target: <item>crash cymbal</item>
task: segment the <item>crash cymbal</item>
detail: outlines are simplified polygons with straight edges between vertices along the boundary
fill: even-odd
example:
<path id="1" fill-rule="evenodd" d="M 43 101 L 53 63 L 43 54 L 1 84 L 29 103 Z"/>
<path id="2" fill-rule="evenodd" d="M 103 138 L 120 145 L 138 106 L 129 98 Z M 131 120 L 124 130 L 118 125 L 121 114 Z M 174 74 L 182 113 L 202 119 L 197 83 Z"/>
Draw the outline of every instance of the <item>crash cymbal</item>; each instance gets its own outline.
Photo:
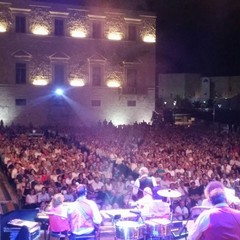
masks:
<path id="1" fill-rule="evenodd" d="M 168 189 L 165 189 L 157 191 L 158 195 L 163 197 L 176 198 L 180 197 L 182 195 L 179 191 Z"/>
<path id="2" fill-rule="evenodd" d="M 209 206 L 195 206 L 190 209 L 192 210 L 208 210 L 212 208 Z"/>

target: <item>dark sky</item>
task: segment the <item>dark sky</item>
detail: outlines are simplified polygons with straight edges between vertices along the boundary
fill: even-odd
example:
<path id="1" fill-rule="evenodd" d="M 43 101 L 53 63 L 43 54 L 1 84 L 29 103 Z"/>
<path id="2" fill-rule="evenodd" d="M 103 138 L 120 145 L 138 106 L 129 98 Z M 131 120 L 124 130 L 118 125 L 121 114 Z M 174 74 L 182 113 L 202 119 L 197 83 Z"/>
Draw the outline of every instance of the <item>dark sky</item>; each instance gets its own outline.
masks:
<path id="1" fill-rule="evenodd" d="M 157 42 L 158 40 L 157 51 L 158 71 L 163 73 L 168 72 L 187 72 L 200 73 L 204 75 L 240 75 L 240 0 L 152 0 L 148 0 L 149 4 L 157 10 L 158 21 Z"/>
<path id="2" fill-rule="evenodd" d="M 200 73 L 204 75 L 240 75 L 240 0 L 146 0 L 149 10 L 155 11 L 157 15 L 157 52 L 158 72 L 166 73 L 171 72 L 179 72 Z M 101 5 L 114 4 L 118 7 L 128 7 L 131 1 L 136 1 L 141 8 L 144 4 L 141 3 L 145 0 L 58 0 L 58 3 L 62 2 L 69 3 L 73 2 L 83 6 L 90 2 Z M 37 1 L 51 1 L 56 3 L 56 0 L 34 0 Z"/>

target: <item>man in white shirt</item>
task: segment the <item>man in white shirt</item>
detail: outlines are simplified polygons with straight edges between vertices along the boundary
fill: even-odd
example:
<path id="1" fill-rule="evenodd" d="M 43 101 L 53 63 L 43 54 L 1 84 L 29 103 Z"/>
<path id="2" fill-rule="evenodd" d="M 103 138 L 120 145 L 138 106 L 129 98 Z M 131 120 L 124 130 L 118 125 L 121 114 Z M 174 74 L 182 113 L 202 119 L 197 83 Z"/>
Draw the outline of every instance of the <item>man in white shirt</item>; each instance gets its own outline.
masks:
<path id="1" fill-rule="evenodd" d="M 133 190 L 132 192 L 134 201 L 135 200 L 137 200 L 143 197 L 143 192 L 144 188 L 149 187 L 153 192 L 153 188 L 157 185 L 155 177 L 150 177 L 148 176 L 149 172 L 147 168 L 145 167 L 141 167 L 139 171 L 139 178 L 137 178 L 134 184 Z"/>

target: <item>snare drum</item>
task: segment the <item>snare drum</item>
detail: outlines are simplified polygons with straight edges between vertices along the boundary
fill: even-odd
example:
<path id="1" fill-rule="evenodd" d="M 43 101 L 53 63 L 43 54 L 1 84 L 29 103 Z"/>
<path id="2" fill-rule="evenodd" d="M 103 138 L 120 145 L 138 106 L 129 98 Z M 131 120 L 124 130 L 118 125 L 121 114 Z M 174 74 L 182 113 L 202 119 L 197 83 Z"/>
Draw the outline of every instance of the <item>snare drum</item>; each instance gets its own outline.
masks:
<path id="1" fill-rule="evenodd" d="M 164 237 L 171 236 L 171 221 L 167 219 L 163 218 L 164 219 L 153 219 L 145 221 L 147 234 L 148 237 Z"/>
<path id="2" fill-rule="evenodd" d="M 116 223 L 115 226 L 116 239 L 121 240 L 136 240 L 143 239 L 145 236 L 145 224 L 141 224 L 137 222 L 129 221 L 120 221 Z"/>

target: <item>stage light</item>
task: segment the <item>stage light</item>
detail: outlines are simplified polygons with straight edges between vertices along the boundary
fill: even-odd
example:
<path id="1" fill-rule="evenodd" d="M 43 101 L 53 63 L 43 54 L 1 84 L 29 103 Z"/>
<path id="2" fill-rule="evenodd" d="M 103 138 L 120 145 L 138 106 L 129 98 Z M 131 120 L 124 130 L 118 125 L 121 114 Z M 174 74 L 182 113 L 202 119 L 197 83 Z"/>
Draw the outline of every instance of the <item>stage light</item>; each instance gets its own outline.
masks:
<path id="1" fill-rule="evenodd" d="M 38 79 L 34 79 L 33 81 L 33 85 L 44 86 L 48 84 L 48 80 L 46 79 L 36 78 Z"/>
<path id="2" fill-rule="evenodd" d="M 117 80 L 111 80 L 107 81 L 107 86 L 111 88 L 117 88 L 121 86 L 120 82 Z"/>
<path id="3" fill-rule="evenodd" d="M 155 35 L 151 34 L 147 34 L 143 37 L 143 41 L 149 43 L 155 43 L 156 42 L 156 38 Z"/>
<path id="4" fill-rule="evenodd" d="M 85 84 L 84 80 L 79 78 L 80 79 L 76 78 L 73 78 L 75 79 L 70 80 L 70 85 L 74 87 L 81 87 L 85 85 Z"/>
<path id="5" fill-rule="evenodd" d="M 83 30 L 79 29 L 75 29 L 77 30 L 72 30 L 70 33 L 72 37 L 81 38 L 86 38 L 87 34 L 87 32 Z"/>
<path id="6" fill-rule="evenodd" d="M 32 29 L 32 33 L 36 35 L 48 35 L 49 33 L 49 31 L 47 27 L 38 25 L 36 26 Z"/>
<path id="7" fill-rule="evenodd" d="M 58 87 L 55 91 L 56 94 L 60 96 L 63 95 L 64 92 L 63 89 L 59 88 Z"/>
<path id="8" fill-rule="evenodd" d="M 108 34 L 108 38 L 109 40 L 113 40 L 117 41 L 122 39 L 122 34 L 119 32 L 111 32 Z"/>
<path id="9" fill-rule="evenodd" d="M 0 32 L 6 32 L 7 30 L 7 25 L 6 25 L 2 23 L 0 23 Z"/>

